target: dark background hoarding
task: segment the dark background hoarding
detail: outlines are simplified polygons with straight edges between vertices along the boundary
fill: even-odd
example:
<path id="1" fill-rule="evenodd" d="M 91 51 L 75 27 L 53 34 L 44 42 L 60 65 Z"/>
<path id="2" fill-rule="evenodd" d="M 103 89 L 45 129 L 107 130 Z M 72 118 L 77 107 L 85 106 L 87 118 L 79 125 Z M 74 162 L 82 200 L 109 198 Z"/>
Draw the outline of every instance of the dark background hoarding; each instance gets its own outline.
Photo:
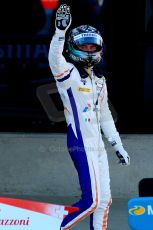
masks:
<path id="1" fill-rule="evenodd" d="M 26 1 L 10 1 L 2 2 L 0 8 L 0 108 L 0 131 L 13 132 L 66 132 L 66 124 L 63 118 L 63 109 L 61 101 L 57 92 L 53 88 L 55 83 L 49 68 L 48 61 L 48 53 L 49 45 L 54 29 L 54 23 L 55 9 L 45 8 L 41 1 L 37 0 L 30 0 Z M 91 24 L 97 27 L 101 32 L 103 36 L 105 44 L 105 73 L 107 81 L 109 94 L 109 98 L 117 114 L 117 123 L 118 130 L 122 133 L 153 133 L 153 127 L 152 121 L 153 113 L 153 68 L 152 62 L 153 58 L 152 19 L 152 0 L 121 1 L 104 0 L 103 5 L 98 5 L 98 1 L 90 0 L 78 1 L 61 0 L 60 3 L 66 2 L 71 5 L 73 18 L 72 27 L 82 24 Z M 54 103 L 59 111 L 60 122 L 55 122 L 52 118 L 52 103 Z M 48 110 L 45 108 L 49 106 Z"/>

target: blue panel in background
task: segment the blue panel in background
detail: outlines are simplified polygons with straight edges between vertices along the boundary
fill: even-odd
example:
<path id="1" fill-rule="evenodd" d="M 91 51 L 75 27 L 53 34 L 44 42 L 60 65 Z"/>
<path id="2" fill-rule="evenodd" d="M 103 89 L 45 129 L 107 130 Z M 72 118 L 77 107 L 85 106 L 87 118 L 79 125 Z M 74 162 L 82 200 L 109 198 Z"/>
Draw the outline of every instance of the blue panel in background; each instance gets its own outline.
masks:
<path id="1" fill-rule="evenodd" d="M 140 197 L 136 198 L 132 198 L 128 203 L 128 223 L 131 229 L 134 230 L 153 230 L 153 197 Z"/>

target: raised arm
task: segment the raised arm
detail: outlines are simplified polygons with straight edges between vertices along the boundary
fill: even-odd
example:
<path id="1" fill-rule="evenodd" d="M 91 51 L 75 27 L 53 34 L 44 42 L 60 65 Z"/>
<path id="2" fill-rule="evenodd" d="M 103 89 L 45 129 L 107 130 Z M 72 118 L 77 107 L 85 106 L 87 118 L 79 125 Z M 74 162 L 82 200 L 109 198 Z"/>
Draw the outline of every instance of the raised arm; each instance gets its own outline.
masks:
<path id="1" fill-rule="evenodd" d="M 56 78 L 60 79 L 64 77 L 69 74 L 70 70 L 69 64 L 68 64 L 63 55 L 63 51 L 65 39 L 65 34 L 71 23 L 71 18 L 70 7 L 65 4 L 63 5 L 62 5 L 57 9 L 55 22 L 55 26 L 56 28 L 55 33 L 51 41 L 50 47 L 49 50 L 49 57 L 48 55 L 49 61 L 49 65 L 54 76 Z"/>

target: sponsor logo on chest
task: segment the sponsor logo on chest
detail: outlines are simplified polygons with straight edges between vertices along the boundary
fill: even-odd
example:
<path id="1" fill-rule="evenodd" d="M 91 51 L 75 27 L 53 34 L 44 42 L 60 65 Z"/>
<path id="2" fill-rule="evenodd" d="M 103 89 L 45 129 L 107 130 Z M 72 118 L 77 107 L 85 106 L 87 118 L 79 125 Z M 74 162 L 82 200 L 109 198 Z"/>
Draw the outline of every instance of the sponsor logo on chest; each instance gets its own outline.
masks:
<path id="1" fill-rule="evenodd" d="M 89 92 L 87 93 L 91 92 L 91 89 L 89 88 L 79 87 L 78 90 L 80 92 Z"/>

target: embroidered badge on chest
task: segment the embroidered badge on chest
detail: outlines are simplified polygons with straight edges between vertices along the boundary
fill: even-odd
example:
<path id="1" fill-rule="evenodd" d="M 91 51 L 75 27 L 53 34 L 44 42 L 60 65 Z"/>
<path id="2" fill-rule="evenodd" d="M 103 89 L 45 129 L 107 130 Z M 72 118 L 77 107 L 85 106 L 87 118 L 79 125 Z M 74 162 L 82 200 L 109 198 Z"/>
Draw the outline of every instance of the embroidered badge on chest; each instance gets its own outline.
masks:
<path id="1" fill-rule="evenodd" d="M 86 79 L 81 79 L 81 82 L 84 84 L 82 85 L 86 85 L 87 81 Z"/>
<path id="2" fill-rule="evenodd" d="M 100 93 L 104 85 L 104 80 L 103 79 L 99 79 L 96 83 L 96 88 L 98 93 Z"/>
<path id="3" fill-rule="evenodd" d="M 99 91 L 102 89 L 103 85 L 104 84 L 100 82 L 96 82 L 96 87 L 98 92 Z"/>
<path id="4" fill-rule="evenodd" d="M 87 92 L 87 93 L 91 92 L 91 89 L 89 88 L 84 88 L 80 87 L 77 89 L 81 92 Z"/>

